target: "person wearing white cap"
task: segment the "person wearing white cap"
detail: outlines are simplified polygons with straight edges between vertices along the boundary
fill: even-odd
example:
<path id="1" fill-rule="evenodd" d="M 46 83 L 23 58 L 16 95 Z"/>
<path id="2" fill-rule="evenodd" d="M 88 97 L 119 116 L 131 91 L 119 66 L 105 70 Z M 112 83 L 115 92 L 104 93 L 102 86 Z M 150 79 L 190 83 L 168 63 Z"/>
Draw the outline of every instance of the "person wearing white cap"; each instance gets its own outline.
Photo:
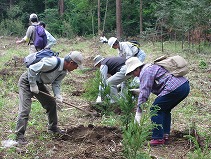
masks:
<path id="1" fill-rule="evenodd" d="M 30 55 L 32 53 L 34 53 L 40 50 L 38 49 L 36 49 L 34 45 L 33 46 L 35 28 L 34 26 L 37 26 L 39 24 L 38 21 L 38 16 L 34 13 L 33 12 L 30 16 L 29 20 L 31 24 L 28 28 L 26 32 L 26 35 L 21 40 L 17 40 L 16 43 L 18 45 L 22 43 L 26 43 L 26 42 L 30 45 L 29 50 Z"/>
<path id="2" fill-rule="evenodd" d="M 146 53 L 140 48 L 134 45 L 130 42 L 121 42 L 115 37 L 111 37 L 110 39 L 109 37 L 108 44 L 111 48 L 119 50 L 118 51 L 118 55 L 121 57 L 123 57 L 127 59 L 131 57 L 138 57 L 141 62 L 143 62 L 144 61 L 146 57 Z M 131 84 L 135 85 L 139 85 L 139 81 L 136 76 L 131 83 Z M 121 87 L 125 87 L 125 83 L 124 81 L 121 85 Z"/>
<path id="3" fill-rule="evenodd" d="M 115 37 L 111 37 L 110 39 L 109 37 L 108 44 L 111 48 L 119 50 L 118 51 L 118 55 L 121 57 L 123 57 L 127 59 L 131 57 L 138 57 L 140 61 L 144 61 L 146 57 L 146 53 L 138 47 L 129 42 L 119 42 L 117 38 Z"/>
<path id="4" fill-rule="evenodd" d="M 158 95 L 153 104 L 161 108 L 157 112 L 157 116 L 152 116 L 151 119 L 153 123 L 157 124 L 157 127 L 153 129 L 152 134 L 152 140 L 150 141 L 150 145 L 157 145 L 164 144 L 168 138 L 170 133 L 171 117 L 171 110 L 183 100 L 187 97 L 190 91 L 189 81 L 184 77 L 176 77 L 171 74 L 164 68 L 158 65 L 154 64 L 145 64 L 140 61 L 137 57 L 132 57 L 126 61 L 126 75 L 131 74 L 134 76 L 139 77 L 140 83 L 139 94 L 136 114 L 135 117 L 135 122 L 139 122 L 137 123 L 140 124 L 142 110 L 144 106 L 143 105 L 148 99 L 151 93 Z M 150 110 L 154 110 L 153 106 Z"/>
<path id="5" fill-rule="evenodd" d="M 16 141 L 21 145 L 27 144 L 24 136 L 29 118 L 29 115 L 31 110 L 32 96 L 36 97 L 46 111 L 48 118 L 48 132 L 53 133 L 63 133 L 57 126 L 58 121 L 57 116 L 57 108 L 58 104 L 62 104 L 63 99 L 61 95 L 60 85 L 62 81 L 67 74 L 67 73 L 76 69 L 79 67 L 82 68 L 83 57 L 81 53 L 77 51 L 73 51 L 67 55 L 63 58 L 55 57 L 56 56 L 50 57 L 45 57 L 38 62 L 34 64 L 29 66 L 27 72 L 23 73 L 20 78 L 18 83 L 19 91 L 19 110 L 16 128 Z M 55 99 L 52 98 L 42 93 L 43 92 L 50 94 L 46 84 L 51 84 Z"/>
<path id="6" fill-rule="evenodd" d="M 125 64 L 126 59 L 121 57 L 107 57 L 105 58 L 99 55 L 97 55 L 94 59 L 94 67 L 99 67 L 102 79 L 103 84 L 107 86 L 109 85 L 110 87 L 110 96 L 111 98 L 110 103 L 114 103 L 115 101 L 115 97 L 116 99 L 118 94 L 117 85 L 129 78 L 129 76 L 125 76 L 126 67 Z M 99 89 L 99 94 L 96 100 L 97 103 L 102 102 L 101 95 L 102 88 L 100 84 Z M 109 78 L 107 78 L 108 74 L 111 75 Z"/>

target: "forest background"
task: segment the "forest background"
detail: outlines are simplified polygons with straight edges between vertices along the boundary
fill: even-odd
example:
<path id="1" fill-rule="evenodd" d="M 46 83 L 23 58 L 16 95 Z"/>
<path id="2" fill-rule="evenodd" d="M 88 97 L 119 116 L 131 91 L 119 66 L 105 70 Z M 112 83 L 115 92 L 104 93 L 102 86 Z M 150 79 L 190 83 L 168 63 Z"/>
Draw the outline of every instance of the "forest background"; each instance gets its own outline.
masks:
<path id="1" fill-rule="evenodd" d="M 89 36 L 104 35 L 107 37 L 112 36 L 116 36 L 120 39 L 124 40 L 130 37 L 136 37 L 153 41 L 158 40 L 167 40 L 172 39 L 181 41 L 187 41 L 190 43 L 200 44 L 202 42 L 211 42 L 211 0 L 155 0 L 118 0 L 114 1 L 108 0 L 38 0 L 9 0 L 1 0 L 0 5 L 0 34 L 5 35 L 24 36 L 26 29 L 29 25 L 29 15 L 32 13 L 36 13 L 40 20 L 44 21 L 47 25 L 47 29 L 56 37 L 71 38 L 78 36 Z"/>

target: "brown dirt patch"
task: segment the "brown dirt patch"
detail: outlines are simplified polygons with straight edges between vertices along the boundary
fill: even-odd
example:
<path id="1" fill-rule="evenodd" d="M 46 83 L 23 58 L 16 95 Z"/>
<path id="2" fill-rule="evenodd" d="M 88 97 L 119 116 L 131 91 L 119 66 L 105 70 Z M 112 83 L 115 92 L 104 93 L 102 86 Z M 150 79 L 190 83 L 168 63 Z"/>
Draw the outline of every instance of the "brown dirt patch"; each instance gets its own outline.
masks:
<path id="1" fill-rule="evenodd" d="M 121 131 L 116 127 L 99 126 L 95 126 L 90 124 L 86 127 L 82 125 L 77 126 L 79 127 L 68 128 L 67 131 L 66 135 L 65 135 L 60 138 L 55 140 L 61 140 L 72 143 L 73 145 L 82 144 L 83 142 L 84 147 L 80 149 L 79 150 L 76 146 L 75 148 L 75 152 L 73 156 L 72 157 L 76 158 L 97 159 L 101 158 L 103 159 L 116 158 L 120 158 L 121 150 L 121 146 L 120 141 L 122 140 Z"/>

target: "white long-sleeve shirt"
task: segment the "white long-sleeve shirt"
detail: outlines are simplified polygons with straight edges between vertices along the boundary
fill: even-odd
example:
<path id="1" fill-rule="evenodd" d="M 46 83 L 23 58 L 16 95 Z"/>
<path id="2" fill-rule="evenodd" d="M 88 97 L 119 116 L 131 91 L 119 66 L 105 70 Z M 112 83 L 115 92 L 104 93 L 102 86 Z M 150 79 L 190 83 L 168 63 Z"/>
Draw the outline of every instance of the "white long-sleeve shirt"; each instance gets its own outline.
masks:
<path id="1" fill-rule="evenodd" d="M 119 42 L 120 49 L 119 47 L 118 52 L 119 56 L 127 59 L 131 57 L 134 57 L 135 56 L 139 58 L 139 60 L 143 62 L 145 59 L 146 55 L 144 51 L 137 47 L 132 44 L 133 43 L 127 42 Z"/>
<path id="2" fill-rule="evenodd" d="M 120 57 L 123 57 L 127 59 L 131 57 L 132 57 L 139 52 L 139 48 L 136 47 L 131 44 L 132 43 L 126 42 L 119 42 L 120 49 L 119 47 L 118 52 L 118 53 Z"/>
<path id="3" fill-rule="evenodd" d="M 46 44 L 45 48 L 51 48 L 55 43 L 56 45 L 56 40 L 45 28 L 45 32 L 47 37 L 47 46 Z"/>

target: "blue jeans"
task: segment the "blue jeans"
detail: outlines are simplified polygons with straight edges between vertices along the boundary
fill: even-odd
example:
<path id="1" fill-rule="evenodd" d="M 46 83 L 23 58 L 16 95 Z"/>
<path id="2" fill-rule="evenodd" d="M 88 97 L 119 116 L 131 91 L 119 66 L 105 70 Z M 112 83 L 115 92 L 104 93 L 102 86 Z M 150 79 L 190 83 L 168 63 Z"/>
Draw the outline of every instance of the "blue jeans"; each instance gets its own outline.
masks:
<path id="1" fill-rule="evenodd" d="M 151 119 L 152 122 L 159 125 L 159 126 L 153 129 L 152 135 L 152 139 L 163 139 L 163 134 L 170 134 L 171 118 L 171 110 L 184 99 L 187 97 L 190 91 L 190 89 L 189 82 L 187 81 L 175 90 L 172 92 L 163 96 L 159 97 L 156 98 L 153 104 L 154 105 L 156 105 L 160 107 L 160 110 L 158 110 L 157 115 L 158 116 L 153 116 Z M 153 108 L 150 109 L 153 110 Z"/>

